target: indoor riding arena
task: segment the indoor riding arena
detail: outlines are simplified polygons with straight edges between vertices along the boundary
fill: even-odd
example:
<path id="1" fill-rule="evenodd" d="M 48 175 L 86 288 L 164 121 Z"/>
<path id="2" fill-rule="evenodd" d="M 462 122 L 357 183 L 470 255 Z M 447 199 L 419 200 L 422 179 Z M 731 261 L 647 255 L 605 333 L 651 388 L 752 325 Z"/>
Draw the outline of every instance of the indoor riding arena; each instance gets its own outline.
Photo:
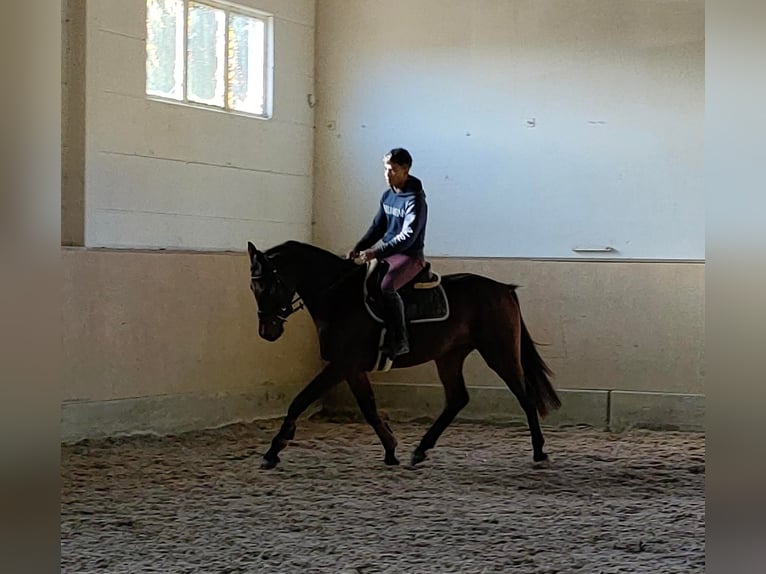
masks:
<path id="1" fill-rule="evenodd" d="M 585 573 L 693 574 L 705 572 L 704 196 L 702 187 L 705 29 L 704 0 L 388 0 L 64 0 L 62 16 L 62 230 L 64 383 L 61 416 L 61 573 Z M 389 187 L 386 153 L 402 146 L 412 154 L 410 173 L 421 181 L 428 209 L 424 253 L 432 274 L 427 285 L 402 287 L 411 349 L 378 370 L 379 323 L 374 318 L 374 293 L 364 291 L 363 267 L 345 258 L 369 229 Z M 444 294 L 445 314 L 425 320 L 411 300 L 419 289 Z"/>

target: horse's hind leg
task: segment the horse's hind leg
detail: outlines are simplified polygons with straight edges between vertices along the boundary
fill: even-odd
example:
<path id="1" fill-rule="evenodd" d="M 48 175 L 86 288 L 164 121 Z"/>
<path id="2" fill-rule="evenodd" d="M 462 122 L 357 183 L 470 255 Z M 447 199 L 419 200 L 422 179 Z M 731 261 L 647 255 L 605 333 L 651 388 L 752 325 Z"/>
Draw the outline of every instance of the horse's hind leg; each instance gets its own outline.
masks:
<path id="1" fill-rule="evenodd" d="M 379 438 L 385 450 L 385 457 L 384 462 L 388 465 L 398 465 L 399 461 L 396 457 L 395 452 L 397 441 L 391 429 L 387 423 L 380 418 L 376 405 L 373 390 L 367 374 L 363 372 L 355 372 L 347 377 L 348 383 L 367 422 L 372 426 Z"/>
<path id="2" fill-rule="evenodd" d="M 262 459 L 261 468 L 267 469 L 274 468 L 280 461 L 278 453 L 285 448 L 290 440 L 294 438 L 297 419 L 312 403 L 333 386 L 342 380 L 342 370 L 330 363 L 295 397 L 289 407 L 288 412 L 280 429 L 273 439 L 270 447 Z"/>
<path id="3" fill-rule="evenodd" d="M 462 371 L 465 359 L 472 349 L 468 348 L 458 348 L 439 358 L 435 361 L 437 366 L 439 376 L 445 391 L 446 404 L 442 412 L 423 437 L 419 445 L 412 454 L 411 464 L 415 465 L 425 460 L 427 451 L 433 448 L 440 435 L 453 420 L 460 410 L 468 404 L 469 398 Z"/>
<path id="4" fill-rule="evenodd" d="M 519 387 L 521 390 L 521 394 L 512 390 L 519 401 L 525 413 L 530 431 L 533 449 L 533 461 L 540 462 L 547 460 L 549 456 L 543 451 L 544 439 L 540 425 L 534 398 L 530 396 L 529 390 L 527 385 L 525 385 L 523 375 L 519 380 Z M 510 387 L 506 380 L 506 384 Z"/>
<path id="5" fill-rule="evenodd" d="M 490 367 L 502 378 L 506 385 L 516 397 L 525 413 L 530 431 L 533 450 L 533 458 L 535 462 L 545 461 L 549 457 L 543 450 L 544 441 L 537 412 L 535 398 L 532 394 L 533 390 L 525 385 L 523 370 L 520 359 L 520 339 L 516 336 L 513 342 L 505 341 L 501 337 L 479 347 L 479 352 Z M 508 354 L 507 349 L 512 349 L 512 353 Z"/>

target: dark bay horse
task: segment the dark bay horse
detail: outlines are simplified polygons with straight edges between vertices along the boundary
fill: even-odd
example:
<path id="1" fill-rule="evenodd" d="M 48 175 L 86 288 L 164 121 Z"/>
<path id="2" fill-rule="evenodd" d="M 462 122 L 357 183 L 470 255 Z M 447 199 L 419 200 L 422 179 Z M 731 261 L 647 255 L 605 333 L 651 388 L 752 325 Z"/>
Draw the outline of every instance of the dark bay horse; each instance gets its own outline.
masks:
<path id="1" fill-rule="evenodd" d="M 280 462 L 278 455 L 294 437 L 298 418 L 305 409 L 341 380 L 346 380 L 365 418 L 377 434 L 385 450 L 385 464 L 398 464 L 395 452 L 397 441 L 388 424 L 380 418 L 368 374 L 376 360 L 381 326 L 368 315 L 363 298 L 364 267 L 314 246 L 294 241 L 289 241 L 262 252 L 248 241 L 252 290 L 258 306 L 259 336 L 271 342 L 282 336 L 287 318 L 303 306 L 307 308 L 317 328 L 321 356 L 326 362 L 325 368 L 293 399 L 283 423 L 262 460 L 261 468 L 273 468 Z M 548 455 L 543 451 L 544 440 L 538 418 L 559 407 L 561 403 L 549 379 L 551 372 L 539 354 L 522 318 L 515 287 L 478 275 L 465 273 L 443 276 L 442 284 L 449 301 L 450 315 L 445 321 L 409 325 L 410 352 L 395 359 L 392 368 L 404 368 L 434 360 L 445 391 L 446 406 L 414 450 L 411 461 L 413 465 L 423 461 L 442 433 L 469 400 L 462 371 L 465 358 L 477 349 L 485 361 L 502 379 L 517 399 L 525 412 L 531 436 L 534 462 L 546 460 Z"/>

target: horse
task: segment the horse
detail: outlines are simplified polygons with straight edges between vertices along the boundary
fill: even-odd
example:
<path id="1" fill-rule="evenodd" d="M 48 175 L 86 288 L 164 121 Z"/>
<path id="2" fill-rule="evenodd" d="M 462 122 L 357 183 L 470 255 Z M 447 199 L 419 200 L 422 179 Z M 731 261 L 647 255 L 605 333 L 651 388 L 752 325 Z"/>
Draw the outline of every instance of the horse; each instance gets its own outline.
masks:
<path id="1" fill-rule="evenodd" d="M 272 342 L 280 338 L 290 315 L 305 307 L 313 319 L 318 334 L 320 354 L 325 366 L 293 399 L 279 431 L 261 460 L 261 469 L 272 469 L 280 462 L 279 454 L 295 436 L 297 419 L 309 406 L 342 380 L 346 380 L 366 421 L 375 431 L 384 449 L 384 464 L 399 465 L 396 453 L 397 441 L 388 423 L 378 413 L 369 374 L 377 360 L 381 326 L 371 316 L 364 300 L 365 266 L 310 244 L 290 240 L 260 252 L 251 241 L 247 245 L 250 261 L 250 288 L 256 299 L 259 337 Z M 548 460 L 538 416 L 542 417 L 562 405 L 549 379 L 553 374 L 539 353 L 522 318 L 516 286 L 471 273 L 444 275 L 440 280 L 449 303 L 449 315 L 444 321 L 408 324 L 410 352 L 394 358 L 391 368 L 406 368 L 434 360 L 445 392 L 445 406 L 423 437 L 411 456 L 412 467 L 424 461 L 442 433 L 469 401 L 463 370 L 464 360 L 476 349 L 490 368 L 496 372 L 515 396 L 525 413 L 531 437 L 535 463 Z"/>

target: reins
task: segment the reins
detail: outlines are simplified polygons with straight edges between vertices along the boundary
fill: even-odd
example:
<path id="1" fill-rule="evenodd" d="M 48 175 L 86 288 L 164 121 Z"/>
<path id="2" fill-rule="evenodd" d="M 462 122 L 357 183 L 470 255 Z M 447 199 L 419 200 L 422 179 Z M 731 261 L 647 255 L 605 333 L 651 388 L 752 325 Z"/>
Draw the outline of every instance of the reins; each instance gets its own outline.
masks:
<path id="1" fill-rule="evenodd" d="M 283 323 L 293 314 L 300 310 L 305 308 L 305 303 L 302 297 L 296 292 L 294 297 L 289 304 L 280 308 L 278 313 L 274 313 L 274 317 Z M 349 279 L 353 274 L 358 272 L 358 267 L 344 274 L 338 279 L 326 287 L 319 291 L 318 295 L 322 295 L 334 289 L 342 283 Z M 272 263 L 271 269 L 276 281 L 280 283 L 283 287 L 288 288 L 281 278 L 275 266 Z M 255 280 L 259 280 L 263 278 L 263 274 L 259 275 L 251 275 L 251 282 Z M 269 314 L 259 309 L 257 312 L 259 317 Z"/>

